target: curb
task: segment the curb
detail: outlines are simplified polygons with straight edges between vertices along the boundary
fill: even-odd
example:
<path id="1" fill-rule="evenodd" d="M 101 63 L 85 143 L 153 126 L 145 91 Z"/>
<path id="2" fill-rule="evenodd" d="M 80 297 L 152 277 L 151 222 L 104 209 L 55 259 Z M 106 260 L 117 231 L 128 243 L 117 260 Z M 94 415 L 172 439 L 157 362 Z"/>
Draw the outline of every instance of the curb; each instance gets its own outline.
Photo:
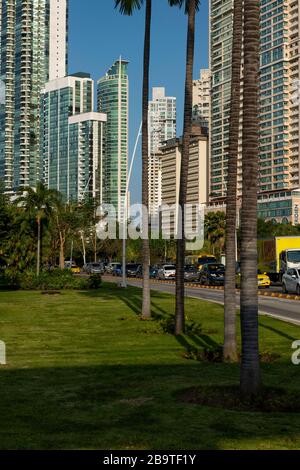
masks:
<path id="1" fill-rule="evenodd" d="M 284 299 L 289 300 L 293 300 L 300 301 L 300 296 L 291 294 L 286 294 L 278 292 L 272 292 L 262 291 L 258 289 L 258 295 L 260 296 L 267 297 Z M 200 289 L 217 290 L 224 291 L 224 287 L 222 286 L 211 286 L 201 285 L 193 283 L 185 283 L 185 287 L 187 287 L 197 289 L 202 288 Z M 175 285 L 175 281 L 163 280 L 152 279 L 149 281 L 155 284 L 160 284 Z M 137 278 L 127 278 L 128 281 L 137 280 Z M 238 289 L 235 290 L 238 294 L 241 291 Z M 112 278 L 115 279 L 117 278 Z"/>

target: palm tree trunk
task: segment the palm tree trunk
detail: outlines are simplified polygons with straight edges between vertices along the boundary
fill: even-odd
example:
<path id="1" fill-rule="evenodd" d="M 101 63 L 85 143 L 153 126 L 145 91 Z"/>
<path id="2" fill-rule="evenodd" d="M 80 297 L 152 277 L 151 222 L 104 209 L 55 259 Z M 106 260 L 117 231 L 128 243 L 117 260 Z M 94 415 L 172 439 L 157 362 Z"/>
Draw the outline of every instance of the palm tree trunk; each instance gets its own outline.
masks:
<path id="1" fill-rule="evenodd" d="M 65 267 L 65 255 L 64 253 L 65 241 L 64 237 L 60 234 L 60 250 L 59 259 L 60 269 L 64 269 Z"/>
<path id="2" fill-rule="evenodd" d="M 143 214 L 142 218 L 143 234 L 142 246 L 143 250 L 143 293 L 142 316 L 144 318 L 151 318 L 151 312 L 150 285 L 149 275 L 150 257 L 149 234 L 149 222 L 148 211 L 149 207 L 148 184 L 148 162 L 149 158 L 148 131 L 148 118 L 149 96 L 149 79 L 150 57 L 151 26 L 152 8 L 152 0 L 146 0 L 145 36 L 144 43 L 143 85 L 143 91 L 142 144 L 142 194 Z"/>
<path id="3" fill-rule="evenodd" d="M 37 266 L 36 271 L 38 277 L 40 273 L 40 266 L 41 248 L 41 218 L 39 217 L 37 217 L 38 232 L 37 245 Z"/>
<path id="4" fill-rule="evenodd" d="M 258 153 L 258 135 L 259 131 L 258 112 L 259 60 L 259 3 L 255 0 L 245 0 L 244 5 L 244 84 L 243 107 L 243 188 L 241 219 L 241 324 L 242 356 L 240 380 L 240 387 L 242 396 L 254 396 L 260 390 L 260 377 L 258 331 L 257 255 L 257 207 Z"/>
<path id="5" fill-rule="evenodd" d="M 86 250 L 85 245 L 84 234 L 82 230 L 80 233 L 81 243 L 82 241 L 83 256 L 83 260 L 85 266 L 86 263 Z"/>
<path id="6" fill-rule="evenodd" d="M 181 162 L 179 200 L 179 206 L 178 225 L 178 232 L 177 249 L 176 284 L 176 302 L 175 325 L 175 334 L 178 335 L 184 333 L 185 329 L 184 294 L 184 267 L 185 245 L 184 209 L 186 201 L 188 173 L 190 142 L 192 126 L 192 104 L 193 82 L 194 49 L 195 37 L 195 19 L 196 13 L 195 0 L 190 0 L 188 6 L 188 24 L 187 43 L 186 66 L 185 94 L 183 140 Z"/>
<path id="7" fill-rule="evenodd" d="M 95 230 L 94 239 L 94 261 L 96 264 L 97 260 L 97 234 Z"/>
<path id="8" fill-rule="evenodd" d="M 242 23 L 243 19 L 242 8 L 242 0 L 234 0 L 233 25 L 232 58 L 231 104 L 230 113 L 229 135 L 227 196 L 226 209 L 226 267 L 224 297 L 224 342 L 223 355 L 225 361 L 233 362 L 237 362 L 236 325 L 236 261 L 237 197 L 237 176 L 238 154 L 239 127 L 240 105 L 240 94 L 242 42 Z"/>

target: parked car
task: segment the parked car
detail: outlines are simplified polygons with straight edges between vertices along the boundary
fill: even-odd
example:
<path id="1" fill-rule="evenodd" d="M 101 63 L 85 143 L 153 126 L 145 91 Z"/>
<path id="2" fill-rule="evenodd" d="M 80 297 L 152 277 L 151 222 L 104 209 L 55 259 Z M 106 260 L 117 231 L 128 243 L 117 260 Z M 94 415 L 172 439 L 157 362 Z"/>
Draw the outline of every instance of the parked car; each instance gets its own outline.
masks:
<path id="1" fill-rule="evenodd" d="M 184 280 L 188 282 L 195 282 L 199 281 L 199 272 L 197 268 L 195 266 L 191 265 L 186 265 L 184 269 Z"/>
<path id="2" fill-rule="evenodd" d="M 156 279 L 157 277 L 158 271 L 158 267 L 154 266 L 150 266 L 149 271 L 150 280 L 151 279 Z"/>
<path id="3" fill-rule="evenodd" d="M 80 274 L 81 272 L 81 270 L 79 266 L 75 265 L 71 268 L 72 273 L 76 274 Z"/>
<path id="4" fill-rule="evenodd" d="M 97 263 L 93 262 L 95 263 L 89 263 L 89 271 L 88 269 L 89 274 L 103 274 L 104 272 L 104 267 L 102 263 Z"/>
<path id="5" fill-rule="evenodd" d="M 263 273 L 259 270 L 258 269 L 257 278 L 258 288 L 269 288 L 271 284 L 271 283 L 269 276 L 265 273 Z M 236 277 L 236 285 L 239 289 L 240 288 L 241 280 L 240 267 L 238 267 Z"/>
<path id="6" fill-rule="evenodd" d="M 161 280 L 171 279 L 175 279 L 176 273 L 176 269 L 175 265 L 164 265 L 160 268 L 159 269 L 157 274 L 157 278 Z"/>
<path id="7" fill-rule="evenodd" d="M 89 273 L 90 265 L 92 263 L 85 263 L 83 267 L 83 272 L 88 273 Z"/>
<path id="8" fill-rule="evenodd" d="M 72 273 L 76 274 L 80 274 L 80 271 L 81 273 L 80 267 L 78 267 L 75 262 L 76 261 L 72 261 L 68 260 L 70 261 L 65 261 L 65 269 L 70 269 Z"/>
<path id="9" fill-rule="evenodd" d="M 134 263 L 128 263 L 126 266 L 126 275 L 129 277 L 137 277 L 138 274 L 140 270 L 141 266 L 140 264 Z"/>
<path id="10" fill-rule="evenodd" d="M 269 288 L 271 284 L 271 282 L 269 276 L 265 273 L 260 272 L 262 271 L 258 271 L 257 280 L 258 278 L 258 288 Z"/>
<path id="11" fill-rule="evenodd" d="M 282 280 L 282 284 L 283 292 L 286 293 L 295 293 L 300 296 L 300 271 L 299 269 L 291 268 L 293 269 L 288 269 L 286 273 L 283 274 Z"/>
<path id="12" fill-rule="evenodd" d="M 72 269 L 70 268 L 74 265 L 75 267 L 75 263 L 74 261 L 66 260 L 65 261 L 64 265 L 65 269 Z"/>
<path id="13" fill-rule="evenodd" d="M 122 276 L 122 266 L 119 262 L 118 264 L 114 263 L 114 265 L 112 273 L 113 276 L 118 276 L 118 277 Z"/>
<path id="14" fill-rule="evenodd" d="M 225 267 L 223 264 L 217 263 L 213 264 L 212 263 L 208 264 L 205 264 L 202 268 L 199 274 L 199 280 L 200 284 L 209 286 L 212 285 L 224 285 L 225 275 Z"/>
<path id="15" fill-rule="evenodd" d="M 107 273 L 109 274 L 113 274 L 114 268 L 119 265 L 121 264 L 118 262 L 111 262 L 107 264 L 106 268 L 105 268 Z"/>

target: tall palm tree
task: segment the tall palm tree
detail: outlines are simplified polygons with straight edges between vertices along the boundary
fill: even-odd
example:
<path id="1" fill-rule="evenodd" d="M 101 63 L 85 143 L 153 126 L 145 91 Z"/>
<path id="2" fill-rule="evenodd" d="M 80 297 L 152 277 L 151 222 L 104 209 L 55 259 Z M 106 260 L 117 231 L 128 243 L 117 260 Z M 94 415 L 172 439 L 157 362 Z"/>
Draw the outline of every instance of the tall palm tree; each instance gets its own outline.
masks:
<path id="1" fill-rule="evenodd" d="M 17 197 L 16 203 L 22 205 L 27 213 L 35 218 L 37 225 L 37 258 L 36 273 L 38 277 L 40 273 L 41 244 L 42 234 L 42 222 L 46 217 L 50 215 L 52 211 L 52 207 L 56 192 L 52 190 L 47 189 L 43 183 L 39 182 L 38 181 L 36 189 L 29 187 L 24 189 L 24 194 L 18 198 Z"/>
<path id="2" fill-rule="evenodd" d="M 241 220 L 241 325 L 242 355 L 240 381 L 240 388 L 243 396 L 253 396 L 259 391 L 260 383 L 259 349 L 258 340 L 258 304 L 257 281 L 257 197 L 259 133 L 258 108 L 259 74 L 259 2 L 255 0 L 244 0 L 244 76 L 243 109 L 242 157 L 243 173 L 243 190 Z"/>
<path id="3" fill-rule="evenodd" d="M 143 241 L 142 245 L 143 253 L 143 295 L 142 318 L 151 318 L 150 282 L 149 277 L 150 255 L 150 250 L 148 232 L 148 226 L 149 222 L 148 213 L 149 202 L 148 191 L 148 164 L 149 154 L 148 149 L 148 124 L 149 90 L 150 49 L 151 37 L 152 0 L 115 0 L 115 7 L 119 7 L 120 12 L 127 15 L 132 15 L 135 9 L 140 9 L 144 2 L 146 3 L 145 29 L 144 46 L 143 71 L 142 113 L 142 206 L 148 210 L 143 212 L 142 218 L 143 234 Z"/>
<path id="4" fill-rule="evenodd" d="M 185 7 L 185 12 L 188 17 L 187 47 L 186 56 L 186 69 L 185 92 L 183 138 L 182 149 L 180 179 L 179 204 L 181 211 L 178 227 L 182 228 L 182 234 L 178 233 L 177 248 L 176 285 L 176 309 L 175 334 L 178 335 L 185 331 L 184 293 L 184 269 L 185 247 L 184 224 L 184 209 L 186 202 L 188 173 L 190 141 L 192 128 L 193 79 L 194 54 L 195 36 L 195 20 L 196 12 L 199 8 L 200 4 L 200 0 L 169 0 L 170 6 L 174 6 Z"/>
<path id="5" fill-rule="evenodd" d="M 234 0 L 233 21 L 232 60 L 231 96 L 229 128 L 228 169 L 226 212 L 226 245 L 225 249 L 226 259 L 226 268 L 224 298 L 224 341 L 223 354 L 225 361 L 233 362 L 237 361 L 236 326 L 236 252 L 237 206 L 237 178 L 238 156 L 239 127 L 240 119 L 241 71 L 242 44 L 243 8 L 243 0 Z"/>

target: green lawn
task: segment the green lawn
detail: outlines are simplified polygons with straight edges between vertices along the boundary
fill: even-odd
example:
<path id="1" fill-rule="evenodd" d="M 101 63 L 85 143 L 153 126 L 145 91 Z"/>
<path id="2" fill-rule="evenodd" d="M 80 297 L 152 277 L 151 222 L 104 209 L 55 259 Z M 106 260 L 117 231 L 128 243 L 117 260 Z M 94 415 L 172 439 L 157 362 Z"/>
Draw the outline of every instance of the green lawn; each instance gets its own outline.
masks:
<path id="1" fill-rule="evenodd" d="M 179 338 L 163 333 L 157 321 L 145 322 L 139 320 L 141 293 L 139 289 L 129 288 L 126 292 L 113 285 L 106 284 L 97 292 L 66 292 L 56 296 L 45 296 L 38 292 L 0 292 L 0 339 L 6 341 L 8 366 L 0 368 L 0 449 L 256 449 L 298 449 L 300 445 L 300 414 L 238 412 L 182 403 L 177 400 L 178 391 L 190 386 L 238 383 L 239 370 L 236 365 L 197 362 L 183 358 L 188 341 L 197 346 L 221 344 L 223 326 L 222 307 L 193 299 L 187 300 L 188 318 L 202 323 L 203 333 L 192 338 Z M 261 350 L 280 354 L 280 358 L 271 364 L 262 364 L 265 385 L 283 386 L 293 390 L 300 389 L 300 366 L 293 366 L 290 361 L 292 340 L 300 338 L 300 328 L 261 316 L 260 321 Z M 153 292 L 153 311 L 159 314 L 172 313 L 174 301 L 172 296 Z"/>

